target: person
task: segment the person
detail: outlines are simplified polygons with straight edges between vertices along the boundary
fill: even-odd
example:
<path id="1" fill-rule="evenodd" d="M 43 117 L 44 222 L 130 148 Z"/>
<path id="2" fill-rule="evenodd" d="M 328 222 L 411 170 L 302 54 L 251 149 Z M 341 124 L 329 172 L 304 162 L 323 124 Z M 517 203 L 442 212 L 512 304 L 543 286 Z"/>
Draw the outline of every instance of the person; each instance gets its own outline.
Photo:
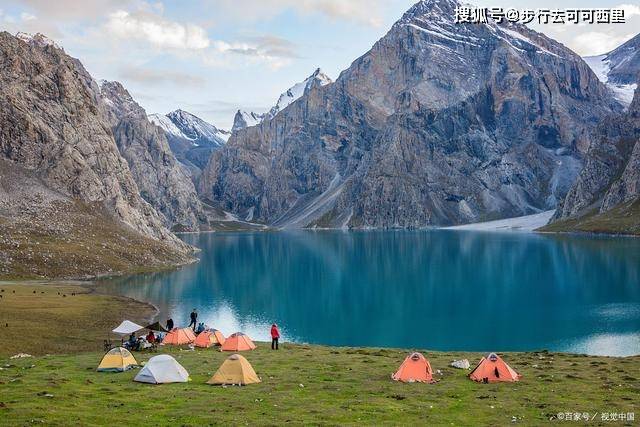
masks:
<path id="1" fill-rule="evenodd" d="M 149 330 L 149 332 L 146 338 L 147 342 L 151 343 L 155 343 L 156 342 L 156 338 L 153 331 L 151 330 Z"/>
<path id="2" fill-rule="evenodd" d="M 205 329 L 205 327 L 204 322 L 200 322 L 202 323 L 199 323 L 196 332 L 196 334 L 198 334 L 202 333 Z"/>
<path id="3" fill-rule="evenodd" d="M 197 323 L 197 313 L 195 308 L 194 308 L 190 315 L 190 319 L 191 319 L 189 326 L 190 327 L 195 331 Z"/>
<path id="4" fill-rule="evenodd" d="M 272 341 L 271 346 L 272 350 L 277 350 L 279 349 L 278 345 L 279 337 L 280 339 L 280 334 L 277 326 L 274 322 L 271 327 L 271 333 Z"/>
<path id="5" fill-rule="evenodd" d="M 172 318 L 169 318 L 166 323 L 166 328 L 169 332 L 170 331 L 174 328 L 174 322 Z"/>
<path id="6" fill-rule="evenodd" d="M 131 351 L 133 351 L 137 350 L 138 345 L 138 341 L 136 338 L 135 333 L 131 333 L 127 342 L 125 346 L 126 347 Z"/>

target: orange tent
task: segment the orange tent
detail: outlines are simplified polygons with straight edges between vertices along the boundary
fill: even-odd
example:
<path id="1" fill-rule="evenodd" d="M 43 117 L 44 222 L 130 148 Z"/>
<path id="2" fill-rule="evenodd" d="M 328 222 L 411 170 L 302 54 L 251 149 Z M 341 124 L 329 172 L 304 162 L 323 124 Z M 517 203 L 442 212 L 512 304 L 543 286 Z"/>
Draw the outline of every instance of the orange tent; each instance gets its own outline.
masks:
<path id="1" fill-rule="evenodd" d="M 223 345 L 226 340 L 223 334 L 219 330 L 211 328 L 210 330 L 209 328 L 209 332 L 211 332 L 213 336 L 213 344 L 216 345 Z"/>
<path id="2" fill-rule="evenodd" d="M 192 343 L 196 340 L 196 336 L 190 328 L 181 328 L 183 329 L 174 328 L 164 338 L 162 343 L 168 345 L 183 345 Z"/>
<path id="3" fill-rule="evenodd" d="M 512 382 L 517 381 L 522 377 L 509 366 L 495 353 L 491 353 L 487 357 L 483 357 L 473 371 L 469 374 L 469 378 L 475 381 L 488 383 L 497 382 Z"/>
<path id="4" fill-rule="evenodd" d="M 397 372 L 392 375 L 393 380 L 405 382 L 433 382 L 432 369 L 428 360 L 420 353 L 414 352 L 405 358 L 404 362 L 402 363 Z"/>
<path id="5" fill-rule="evenodd" d="M 221 351 L 235 351 L 233 352 L 248 350 L 252 350 L 256 348 L 256 347 L 252 340 L 246 335 L 240 332 L 238 332 L 233 334 L 226 338 L 225 342 L 221 345 Z"/>

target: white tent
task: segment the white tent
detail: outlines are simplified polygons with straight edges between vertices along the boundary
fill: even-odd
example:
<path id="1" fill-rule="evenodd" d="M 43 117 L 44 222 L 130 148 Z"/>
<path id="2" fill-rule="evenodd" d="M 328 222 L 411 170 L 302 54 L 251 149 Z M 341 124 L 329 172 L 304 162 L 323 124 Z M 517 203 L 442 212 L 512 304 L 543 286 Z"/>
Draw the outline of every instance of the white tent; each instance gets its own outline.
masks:
<path id="1" fill-rule="evenodd" d="M 163 354 L 151 358 L 135 377 L 133 381 L 155 384 L 179 382 L 187 382 L 189 379 L 189 375 L 185 368 L 176 361 L 172 356 Z"/>
<path id="2" fill-rule="evenodd" d="M 128 320 L 124 320 L 119 326 L 112 330 L 112 332 L 113 332 L 120 335 L 128 335 L 132 333 L 136 332 L 144 328 L 144 327 Z"/>

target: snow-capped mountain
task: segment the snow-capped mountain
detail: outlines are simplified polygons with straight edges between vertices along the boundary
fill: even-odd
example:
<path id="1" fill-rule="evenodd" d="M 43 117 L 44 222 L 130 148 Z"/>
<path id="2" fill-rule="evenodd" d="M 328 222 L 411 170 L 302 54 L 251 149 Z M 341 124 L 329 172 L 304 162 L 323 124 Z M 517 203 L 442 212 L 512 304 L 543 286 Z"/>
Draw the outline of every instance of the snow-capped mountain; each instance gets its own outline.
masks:
<path id="1" fill-rule="evenodd" d="M 420 227 L 460 224 L 525 215 L 553 209 L 565 196 L 579 171 L 596 123 L 621 109 L 613 96 L 579 56 L 561 44 L 523 25 L 491 20 L 484 24 L 457 24 L 454 20 L 458 0 L 422 0 L 412 7 L 373 47 L 342 72 L 335 83 L 304 92 L 301 99 L 282 109 L 268 125 L 253 126 L 236 133 L 227 145 L 212 156 L 198 183 L 199 194 L 241 217 L 279 227 L 384 227 Z"/>
<path id="2" fill-rule="evenodd" d="M 65 50 L 61 47 L 54 41 L 41 33 L 31 34 L 24 32 L 17 32 L 15 37 L 23 41 L 41 48 L 48 46 L 52 46 L 57 49 Z"/>
<path id="3" fill-rule="evenodd" d="M 180 162 L 184 164 L 191 173 L 192 178 L 196 180 L 202 169 L 207 163 L 212 152 L 224 146 L 231 133 L 225 130 L 221 129 L 186 111 L 179 109 L 165 115 L 157 114 L 148 115 L 149 120 L 164 130 L 172 150 Z"/>
<path id="4" fill-rule="evenodd" d="M 606 54 L 595 56 L 584 57 L 585 62 L 589 65 L 601 81 L 607 84 L 614 93 L 616 98 L 626 106 L 630 104 L 633 98 L 637 83 L 640 79 L 640 33 L 617 48 Z"/>
<path id="5" fill-rule="evenodd" d="M 174 136 L 183 138 L 192 142 L 194 146 L 210 145 L 219 147 L 227 141 L 230 135 L 229 131 L 223 130 L 184 110 L 178 109 L 164 116 L 157 114 L 150 115 L 149 119 L 157 125 L 161 127 L 168 133 Z"/>
<path id="6" fill-rule="evenodd" d="M 303 96 L 306 91 L 318 86 L 324 86 L 333 82 L 319 67 L 311 75 L 301 82 L 297 83 L 280 95 L 277 102 L 268 112 L 264 113 L 247 112 L 239 109 L 234 118 L 234 122 L 232 132 L 241 129 L 259 124 L 264 120 L 273 118 L 277 114 L 293 102 Z"/>

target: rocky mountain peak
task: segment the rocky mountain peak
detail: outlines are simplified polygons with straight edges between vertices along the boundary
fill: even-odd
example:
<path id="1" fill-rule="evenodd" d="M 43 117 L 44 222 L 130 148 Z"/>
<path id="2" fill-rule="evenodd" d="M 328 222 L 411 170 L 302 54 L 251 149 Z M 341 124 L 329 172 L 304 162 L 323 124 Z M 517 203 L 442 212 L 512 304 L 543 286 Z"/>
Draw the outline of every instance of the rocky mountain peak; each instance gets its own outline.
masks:
<path id="1" fill-rule="evenodd" d="M 224 145 L 231 132 L 218 128 L 214 125 L 198 117 L 191 113 L 181 109 L 176 109 L 166 115 L 171 121 L 180 131 L 185 139 L 192 140 L 194 144 L 218 146 Z"/>
<path id="2" fill-rule="evenodd" d="M 54 41 L 41 33 L 31 34 L 23 32 L 17 32 L 15 37 L 31 45 L 36 46 L 42 48 L 49 46 L 53 47 L 57 49 L 65 50 Z"/>
<path id="3" fill-rule="evenodd" d="M 98 84 L 103 101 L 110 107 L 118 118 L 127 118 L 146 119 L 146 112 L 133 98 L 120 82 L 114 81 L 98 80 Z"/>

